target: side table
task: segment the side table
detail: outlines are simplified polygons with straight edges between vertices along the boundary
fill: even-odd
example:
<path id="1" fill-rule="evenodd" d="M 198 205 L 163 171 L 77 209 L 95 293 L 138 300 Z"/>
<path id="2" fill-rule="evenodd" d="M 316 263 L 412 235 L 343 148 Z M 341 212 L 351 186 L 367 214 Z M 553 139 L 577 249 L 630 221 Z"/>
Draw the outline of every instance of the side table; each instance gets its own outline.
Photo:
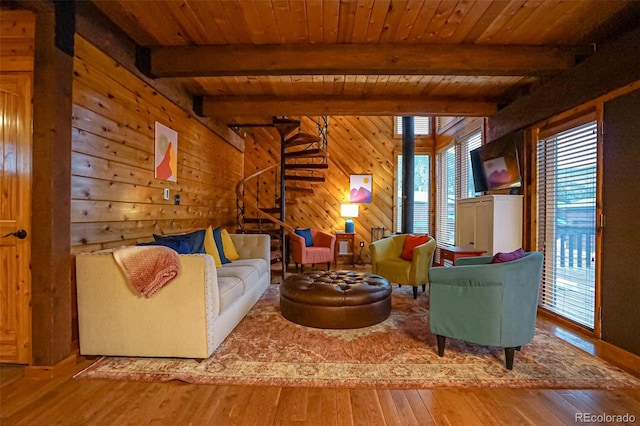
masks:
<path id="1" fill-rule="evenodd" d="M 446 266 L 445 261 L 451 262 L 451 266 L 455 265 L 457 259 L 465 257 L 473 257 L 482 256 L 485 252 L 485 251 L 472 248 L 459 247 L 453 246 L 438 246 L 437 248 L 439 251 L 439 263 L 435 266 Z"/>
<path id="2" fill-rule="evenodd" d="M 334 266 L 337 267 L 338 263 L 350 264 L 355 268 L 355 233 L 348 233 L 336 233 L 336 239 L 334 255 Z"/>

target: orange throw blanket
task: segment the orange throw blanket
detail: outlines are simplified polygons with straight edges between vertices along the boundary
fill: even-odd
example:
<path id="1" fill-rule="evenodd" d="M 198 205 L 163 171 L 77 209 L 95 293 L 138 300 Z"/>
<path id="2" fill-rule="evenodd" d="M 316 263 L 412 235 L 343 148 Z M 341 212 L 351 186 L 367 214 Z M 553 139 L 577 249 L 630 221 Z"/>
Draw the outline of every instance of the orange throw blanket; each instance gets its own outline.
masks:
<path id="1" fill-rule="evenodd" d="M 132 246 L 114 249 L 113 256 L 123 272 L 126 278 L 139 294 L 147 298 L 151 297 L 155 293 L 177 276 L 180 264 L 179 260 L 178 253 L 170 248 L 162 246 Z"/>

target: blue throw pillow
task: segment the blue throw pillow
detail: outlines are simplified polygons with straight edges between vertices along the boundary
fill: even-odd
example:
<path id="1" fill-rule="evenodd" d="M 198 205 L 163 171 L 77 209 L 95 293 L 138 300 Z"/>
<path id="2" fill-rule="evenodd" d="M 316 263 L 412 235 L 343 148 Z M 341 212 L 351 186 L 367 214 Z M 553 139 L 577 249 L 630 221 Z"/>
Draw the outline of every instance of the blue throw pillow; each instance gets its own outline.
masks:
<path id="1" fill-rule="evenodd" d="M 223 230 L 220 228 L 215 228 L 213 232 L 214 239 L 218 253 L 220 258 L 221 264 L 226 264 L 231 262 L 226 256 L 224 252 L 224 250 L 221 232 Z"/>
<path id="2" fill-rule="evenodd" d="M 168 247 L 174 250 L 179 254 L 191 254 L 190 248 L 187 239 L 167 239 L 163 239 L 155 241 L 136 244 L 139 246 L 163 246 Z"/>
<path id="3" fill-rule="evenodd" d="M 309 247 L 313 246 L 313 240 L 312 233 L 309 227 L 304 229 L 296 229 L 295 228 L 294 233 L 304 238 L 305 242 L 305 247 Z"/>
<path id="4" fill-rule="evenodd" d="M 206 253 L 204 245 L 205 230 L 200 230 L 189 233 L 177 235 L 171 235 L 165 236 L 153 234 L 154 239 L 157 241 L 165 240 L 165 239 L 182 241 L 183 240 L 187 241 L 188 247 L 189 245 L 190 254 Z"/>

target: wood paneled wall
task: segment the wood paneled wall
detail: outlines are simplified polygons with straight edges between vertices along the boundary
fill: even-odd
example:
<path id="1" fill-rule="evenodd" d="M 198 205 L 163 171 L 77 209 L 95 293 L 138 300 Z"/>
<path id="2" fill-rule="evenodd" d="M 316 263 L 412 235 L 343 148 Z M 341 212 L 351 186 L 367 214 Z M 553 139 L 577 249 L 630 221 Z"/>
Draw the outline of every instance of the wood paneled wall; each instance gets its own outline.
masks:
<path id="1" fill-rule="evenodd" d="M 72 254 L 130 244 L 151 239 L 152 234 L 168 234 L 185 232 L 204 227 L 210 224 L 234 229 L 236 212 L 235 184 L 242 178 L 243 154 L 115 62 L 81 37 L 76 36 L 76 51 L 74 64 L 72 157 L 71 234 Z M 178 132 L 178 170 L 176 183 L 154 179 L 154 129 L 156 120 Z M 170 200 L 163 200 L 163 188 L 170 188 Z M 173 203 L 175 194 L 180 195 L 180 206 Z"/>
<path id="2" fill-rule="evenodd" d="M 372 204 L 360 204 L 358 219 L 354 218 L 357 245 L 364 240 L 363 259 L 369 262 L 368 247 L 372 227 L 383 227 L 390 233 L 393 227 L 394 195 L 394 183 L 396 168 L 395 154 L 400 151 L 401 139 L 393 136 L 393 117 L 330 116 L 328 135 L 329 169 L 325 172 L 326 182 L 313 185 L 315 191 L 313 195 L 303 195 L 292 192 L 287 192 L 286 222 L 297 227 L 312 227 L 332 232 L 337 229 L 343 231 L 345 219 L 340 216 L 340 204 L 349 202 L 350 174 L 371 174 L 373 178 L 373 191 Z M 245 146 L 245 176 L 277 163 L 280 156 L 280 140 L 276 131 L 270 128 L 257 128 L 251 130 Z M 316 134 L 315 117 L 301 117 L 301 128 L 304 132 Z M 265 178 L 261 183 L 261 196 L 267 197 L 274 192 L 274 183 Z M 431 149 L 433 141 L 415 141 L 421 149 Z"/>
<path id="3" fill-rule="evenodd" d="M 35 16 L 32 12 L 16 10 L 13 11 L 3 10 L 0 20 L 0 32 L 2 41 L 0 44 L 0 70 L 3 72 L 32 72 L 34 63 L 34 48 Z"/>

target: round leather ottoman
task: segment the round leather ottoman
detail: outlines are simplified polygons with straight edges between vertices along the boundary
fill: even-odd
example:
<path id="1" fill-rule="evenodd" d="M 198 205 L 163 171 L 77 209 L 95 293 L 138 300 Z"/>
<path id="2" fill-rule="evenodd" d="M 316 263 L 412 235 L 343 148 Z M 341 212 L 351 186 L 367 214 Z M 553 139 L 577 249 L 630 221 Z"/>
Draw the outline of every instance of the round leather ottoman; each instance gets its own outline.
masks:
<path id="1" fill-rule="evenodd" d="M 280 304 L 282 316 L 295 323 L 311 327 L 331 329 L 344 329 L 365 327 L 384 321 L 389 315 L 391 311 L 391 298 L 392 288 L 387 279 L 375 274 L 366 274 L 350 271 L 313 271 L 303 274 L 298 274 L 287 277 L 280 286 Z"/>

